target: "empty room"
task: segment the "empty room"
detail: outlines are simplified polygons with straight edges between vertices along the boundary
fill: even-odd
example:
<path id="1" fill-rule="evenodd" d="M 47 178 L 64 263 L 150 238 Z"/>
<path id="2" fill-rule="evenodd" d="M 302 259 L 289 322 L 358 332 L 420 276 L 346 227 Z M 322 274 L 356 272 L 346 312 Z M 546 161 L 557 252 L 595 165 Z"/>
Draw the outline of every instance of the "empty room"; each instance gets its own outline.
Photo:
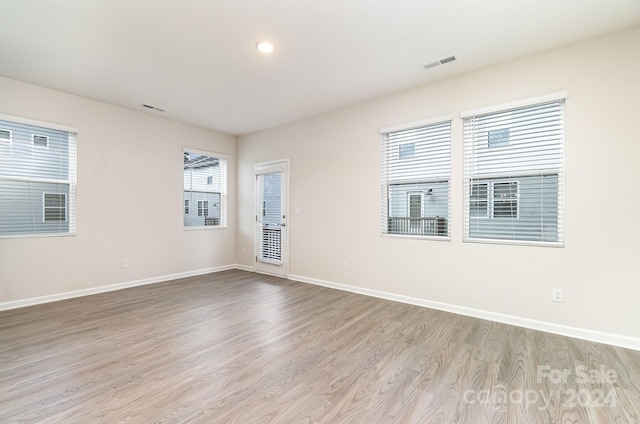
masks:
<path id="1" fill-rule="evenodd" d="M 419 423 L 640 423 L 640 182 L 640 2 L 633 0 L 583 1 L 289 0 L 188 1 L 2 0 L 0 34 L 0 423 Z"/>

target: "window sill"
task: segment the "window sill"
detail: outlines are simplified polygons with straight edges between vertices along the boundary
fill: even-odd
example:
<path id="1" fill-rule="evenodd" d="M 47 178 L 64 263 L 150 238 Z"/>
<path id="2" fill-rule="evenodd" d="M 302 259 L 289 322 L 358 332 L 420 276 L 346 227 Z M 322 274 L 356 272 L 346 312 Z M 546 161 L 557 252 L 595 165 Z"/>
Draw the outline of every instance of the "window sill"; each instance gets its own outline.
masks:
<path id="1" fill-rule="evenodd" d="M 464 236 L 462 242 L 469 243 L 493 244 L 508 245 L 527 246 L 532 247 L 545 247 L 560 248 L 564 248 L 564 242 L 540 242 L 536 241 L 516 240 L 494 239 L 470 238 L 466 238 Z"/>
<path id="2" fill-rule="evenodd" d="M 72 233 L 50 233 L 28 234 L 4 234 L 0 235 L 0 239 L 14 239 L 35 238 L 41 238 L 64 237 L 72 237 L 77 236 L 76 232 Z"/>
<path id="3" fill-rule="evenodd" d="M 190 231 L 209 230 L 221 230 L 229 228 L 225 226 L 194 226 L 192 227 L 183 227 L 184 231 Z"/>
<path id="4" fill-rule="evenodd" d="M 396 234 L 390 234 L 381 234 L 381 236 L 385 238 L 400 239 L 428 240 L 435 241 L 447 241 L 447 242 L 451 241 L 451 236 L 442 236 L 420 235 Z"/>

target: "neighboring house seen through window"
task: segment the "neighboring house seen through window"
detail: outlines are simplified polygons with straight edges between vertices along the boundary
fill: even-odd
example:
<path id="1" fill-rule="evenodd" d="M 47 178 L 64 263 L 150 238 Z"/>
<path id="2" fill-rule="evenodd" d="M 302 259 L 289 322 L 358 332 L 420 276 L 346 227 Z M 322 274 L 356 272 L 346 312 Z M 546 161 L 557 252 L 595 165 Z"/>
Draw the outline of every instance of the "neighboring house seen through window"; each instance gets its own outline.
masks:
<path id="1" fill-rule="evenodd" d="M 76 233 L 76 136 L 77 130 L 53 124 L 38 124 L 18 118 L 0 117 L 0 237 L 13 237 L 41 235 L 67 235 Z"/>

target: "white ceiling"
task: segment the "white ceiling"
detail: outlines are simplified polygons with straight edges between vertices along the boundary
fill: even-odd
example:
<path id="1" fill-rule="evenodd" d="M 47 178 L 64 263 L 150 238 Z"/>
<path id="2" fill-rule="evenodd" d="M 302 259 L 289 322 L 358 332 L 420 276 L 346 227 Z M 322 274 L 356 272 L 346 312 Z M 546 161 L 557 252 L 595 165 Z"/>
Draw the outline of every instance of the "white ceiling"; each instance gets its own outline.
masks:
<path id="1" fill-rule="evenodd" d="M 640 0 L 184 0 L 0 0 L 0 75 L 140 111 L 144 102 L 167 110 L 146 112 L 236 135 L 268 128 L 531 53 L 640 24 Z M 270 56 L 259 53 L 253 45 L 260 39 L 272 40 L 277 49 Z M 423 64 L 454 54 L 458 61 L 425 71 Z"/>

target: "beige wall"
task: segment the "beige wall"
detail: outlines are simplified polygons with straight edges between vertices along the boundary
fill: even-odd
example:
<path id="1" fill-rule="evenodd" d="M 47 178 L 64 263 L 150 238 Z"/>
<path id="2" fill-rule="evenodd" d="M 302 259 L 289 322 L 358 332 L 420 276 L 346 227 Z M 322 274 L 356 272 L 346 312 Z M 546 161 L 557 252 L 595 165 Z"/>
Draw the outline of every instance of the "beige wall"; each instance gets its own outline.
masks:
<path id="1" fill-rule="evenodd" d="M 238 138 L 238 196 L 237 263 L 252 266 L 253 220 L 253 163 L 281 158 L 291 159 L 290 211 L 300 208 L 301 216 L 290 215 L 290 274 L 551 323 L 640 338 L 640 246 L 640 188 L 638 120 L 640 108 L 640 27 L 618 33 L 527 57 L 287 125 Z M 462 152 L 460 111 L 564 90 L 568 92 L 566 122 L 566 247 L 552 248 L 462 243 Z M 378 129 L 384 126 L 454 113 L 453 129 L 451 201 L 452 241 L 446 242 L 380 237 L 380 166 Z M 555 287 L 564 288 L 565 304 L 551 303 L 551 290 Z M 349 271 L 341 270 L 342 260 L 349 260 Z"/>
<path id="2" fill-rule="evenodd" d="M 231 265 L 235 263 L 235 137 L 58 92 L 11 80 L 0 78 L 0 113 L 67 125 L 78 128 L 78 236 L 67 237 L 0 239 L 0 302 L 7 302 L 159 277 Z M 182 223 L 182 146 L 226 154 L 229 158 L 229 228 L 220 230 L 184 231 Z M 129 270 L 121 269 L 121 259 L 129 259 Z"/>

